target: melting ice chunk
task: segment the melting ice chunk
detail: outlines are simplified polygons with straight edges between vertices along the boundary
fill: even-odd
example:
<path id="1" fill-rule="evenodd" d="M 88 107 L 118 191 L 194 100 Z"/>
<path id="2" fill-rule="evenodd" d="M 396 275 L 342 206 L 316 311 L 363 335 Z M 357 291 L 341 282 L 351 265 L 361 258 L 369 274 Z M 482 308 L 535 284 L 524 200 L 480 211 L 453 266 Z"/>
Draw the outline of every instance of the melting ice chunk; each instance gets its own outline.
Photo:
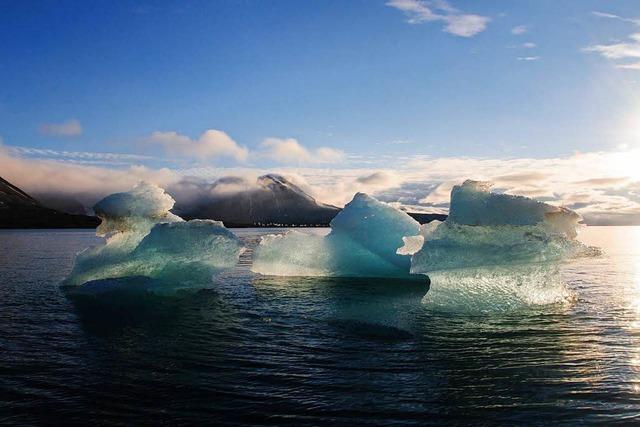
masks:
<path id="1" fill-rule="evenodd" d="M 466 268 L 551 262 L 574 256 L 593 253 L 590 249 L 575 240 L 581 217 L 573 211 L 519 196 L 491 193 L 489 183 L 468 180 L 452 189 L 449 215 L 445 223 L 435 222 L 421 226 L 420 235 L 404 239 L 409 243 L 398 251 L 402 253 L 413 253 L 411 269 L 413 273 L 431 273 L 436 271 Z M 420 237 L 423 243 L 421 249 L 416 251 Z"/>
<path id="2" fill-rule="evenodd" d="M 551 205 L 521 196 L 495 193 L 490 192 L 492 183 L 468 180 L 461 185 L 452 187 L 449 216 L 446 221 L 450 224 L 477 226 L 502 226 L 506 225 L 521 226 L 544 224 L 550 229 L 564 234 L 571 239 L 577 236 L 576 228 L 581 219 L 580 215 L 568 209 Z"/>
<path id="3" fill-rule="evenodd" d="M 580 256 L 591 256 L 600 253 L 597 249 L 587 247 L 575 240 L 581 217 L 575 212 L 519 196 L 490 193 L 490 184 L 466 180 L 461 186 L 455 186 L 452 191 L 449 217 L 444 223 L 435 222 L 422 226 L 419 235 L 405 239 L 405 246 L 399 249 L 399 253 L 413 254 L 411 264 L 411 273 L 428 274 L 431 279 L 431 289 L 425 298 L 431 305 L 470 306 L 472 301 L 482 307 L 498 305 L 503 301 L 540 304 L 559 301 L 570 294 L 563 283 L 557 277 L 556 263 L 564 259 Z M 420 240 L 423 246 L 416 250 Z M 494 298 L 485 302 L 484 298 Z"/>
<path id="4" fill-rule="evenodd" d="M 283 235 L 264 236 L 255 252 L 252 271 L 266 275 L 295 276 L 375 277 L 386 277 L 405 278 L 409 277 L 410 258 L 396 254 L 397 249 L 402 245 L 404 236 L 417 234 L 419 230 L 419 223 L 405 213 L 362 193 L 358 193 L 331 222 L 331 232 L 326 236 L 311 235 L 293 231 Z"/>
<path id="5" fill-rule="evenodd" d="M 186 222 L 169 211 L 175 202 L 164 190 L 154 185 L 142 183 L 129 192 L 110 195 L 95 205 L 94 210 L 103 221 L 97 231 L 97 235 L 106 235 L 106 244 L 87 249 L 78 255 L 72 273 L 64 283 L 68 285 L 79 285 L 94 280 L 139 276 L 158 279 L 152 284 L 205 283 L 213 273 L 235 265 L 242 248 L 237 237 L 223 226 L 222 222 L 207 220 L 194 220 Z"/>
<path id="6" fill-rule="evenodd" d="M 135 186 L 131 191 L 111 194 L 100 201 L 93 207 L 96 214 L 102 221 L 96 232 L 100 237 L 112 233 L 133 231 L 139 234 L 148 232 L 156 223 L 181 221 L 183 219 L 169 212 L 175 202 L 171 196 L 165 193 L 163 189 L 157 186 L 143 182 Z"/>

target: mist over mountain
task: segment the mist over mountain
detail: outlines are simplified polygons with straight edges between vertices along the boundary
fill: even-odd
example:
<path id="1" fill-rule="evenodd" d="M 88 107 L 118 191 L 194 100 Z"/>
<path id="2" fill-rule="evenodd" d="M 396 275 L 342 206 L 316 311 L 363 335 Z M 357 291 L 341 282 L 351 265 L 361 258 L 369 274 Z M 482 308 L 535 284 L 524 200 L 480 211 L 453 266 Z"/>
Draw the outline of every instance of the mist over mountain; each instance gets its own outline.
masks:
<path id="1" fill-rule="evenodd" d="M 80 215 L 85 215 L 90 213 L 91 209 L 83 205 L 77 198 L 63 194 L 45 193 L 33 193 L 33 197 L 44 207 L 71 214 Z"/>
<path id="2" fill-rule="evenodd" d="M 238 177 L 223 177 L 210 184 L 195 180 L 184 180 L 168 188 L 168 192 L 175 198 L 176 202 L 173 212 L 186 219 L 196 218 L 221 220 L 228 226 L 292 225 L 301 226 L 326 226 L 340 210 L 338 207 L 320 203 L 287 178 L 274 174 L 266 174 L 254 180 Z"/>
<path id="3" fill-rule="evenodd" d="M 94 228 L 101 222 L 98 218 L 82 215 L 76 215 L 58 211 L 44 206 L 34 198 L 19 188 L 0 177 L 0 228 Z"/>
<path id="4" fill-rule="evenodd" d="M 239 177 L 224 177 L 210 183 L 194 179 L 185 179 L 167 189 L 177 202 L 172 212 L 186 219 L 196 218 L 221 220 L 229 227 L 268 226 L 328 226 L 332 219 L 340 212 L 341 208 L 318 201 L 289 179 L 277 174 L 267 174 L 254 179 Z M 411 213 L 407 213 L 421 223 L 429 222 L 435 219 L 444 220 L 447 215 L 426 213 Z"/>
<path id="5" fill-rule="evenodd" d="M 167 192 L 177 201 L 172 212 L 186 219 L 209 219 L 220 220 L 228 227 L 281 226 L 328 226 L 332 219 L 342 210 L 338 207 L 319 202 L 290 179 L 277 174 L 267 174 L 256 178 L 232 176 L 222 177 L 211 183 L 197 178 L 185 178 L 166 187 Z M 85 214 L 91 211 L 91 206 L 85 206 L 73 194 L 55 193 L 36 193 L 32 196 L 0 177 L 0 228 L 41 228 L 96 227 L 100 221 Z M 447 216 L 442 214 L 406 212 L 421 224 L 435 219 L 442 220 Z"/>

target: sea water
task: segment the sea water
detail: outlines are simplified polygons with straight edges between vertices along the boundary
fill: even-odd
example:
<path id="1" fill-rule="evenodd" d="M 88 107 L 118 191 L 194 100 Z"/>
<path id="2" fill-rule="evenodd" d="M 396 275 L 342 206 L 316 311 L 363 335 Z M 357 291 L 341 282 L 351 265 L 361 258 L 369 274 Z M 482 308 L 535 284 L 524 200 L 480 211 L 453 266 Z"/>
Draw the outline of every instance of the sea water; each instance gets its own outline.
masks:
<path id="1" fill-rule="evenodd" d="M 640 407 L 640 227 L 586 227 L 578 239 L 603 249 L 604 256 L 572 260 L 560 265 L 560 276 L 574 297 L 557 304 L 521 306 L 505 311 L 468 311 L 430 305 L 426 283 L 388 279 L 268 277 L 251 273 L 252 251 L 262 236 L 283 230 L 234 229 L 247 248 L 236 267 L 206 282 L 199 291 L 160 295 L 114 293 L 97 297 L 72 296 L 60 284 L 70 273 L 77 252 L 101 241 L 92 231 L 0 231 L 0 423 L 140 423 L 340 425 L 439 424 L 447 422 L 487 422 L 517 424 L 639 423 Z M 135 287 L 148 279 L 126 278 Z M 301 231 L 326 235 L 326 229 Z"/>

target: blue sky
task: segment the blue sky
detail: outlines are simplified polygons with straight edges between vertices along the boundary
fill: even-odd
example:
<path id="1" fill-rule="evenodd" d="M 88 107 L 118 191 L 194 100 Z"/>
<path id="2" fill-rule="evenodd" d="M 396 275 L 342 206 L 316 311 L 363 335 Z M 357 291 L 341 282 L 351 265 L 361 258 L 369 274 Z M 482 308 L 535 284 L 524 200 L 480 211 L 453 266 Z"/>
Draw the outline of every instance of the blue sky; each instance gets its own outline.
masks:
<path id="1" fill-rule="evenodd" d="M 631 23 L 594 16 L 594 10 L 630 17 L 640 14 L 639 5 L 633 1 L 456 1 L 450 4 L 461 11 L 491 18 L 485 30 L 469 38 L 444 32 L 441 22 L 408 23 L 405 13 L 380 1 L 328 1 L 309 3 L 295 1 L 143 2 L 3 1 L 0 16 L 1 66 L 0 130 L 7 144 L 44 148 L 131 151 L 131 140 L 155 131 L 174 131 L 194 137 L 211 128 L 222 129 L 243 145 L 254 147 L 267 137 L 292 137 L 309 146 L 333 146 L 349 152 L 373 154 L 402 150 L 434 155 L 558 155 L 574 151 L 607 148 L 621 142 L 611 136 L 622 116 L 639 101 L 638 71 L 615 69 L 606 59 L 580 50 L 587 46 L 626 36 L 634 30 Z M 82 122 L 82 138 L 52 138 L 37 131 L 42 123 L 61 123 L 73 118 Z M 514 36 L 512 28 L 525 25 L 528 32 Z M 391 145 L 394 140 L 412 143 Z M 521 47 L 534 42 L 535 48 Z"/>
<path id="2" fill-rule="evenodd" d="M 636 149 L 640 135 L 640 73 L 639 41 L 632 36 L 640 31 L 640 4 L 636 1 L 555 0 L 517 1 L 410 0 L 294 1 L 32 1 L 0 0 L 0 136 L 13 157 L 64 159 L 78 163 L 93 152 L 128 154 L 102 166 L 113 168 L 140 163 L 151 168 L 189 169 L 222 168 L 265 169 L 310 164 L 334 171 L 366 167 L 390 167 L 390 160 L 414 161 L 423 158 L 567 158 L 577 152 L 594 153 Z M 208 129 L 221 133 L 207 137 L 202 136 Z"/>

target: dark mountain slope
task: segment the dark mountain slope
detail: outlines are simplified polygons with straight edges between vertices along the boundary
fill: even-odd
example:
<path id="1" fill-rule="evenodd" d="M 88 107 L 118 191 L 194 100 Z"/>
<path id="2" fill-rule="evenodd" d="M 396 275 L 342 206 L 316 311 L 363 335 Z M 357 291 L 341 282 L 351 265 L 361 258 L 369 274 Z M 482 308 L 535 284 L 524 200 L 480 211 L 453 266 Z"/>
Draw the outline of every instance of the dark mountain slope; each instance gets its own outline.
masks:
<path id="1" fill-rule="evenodd" d="M 94 228 L 101 222 L 98 218 L 81 215 L 72 215 L 44 207 L 32 197 L 17 187 L 0 177 L 0 228 Z"/>
<path id="2" fill-rule="evenodd" d="M 209 218 L 223 221 L 227 227 L 240 227 L 266 225 L 275 225 L 318 226 L 327 225 L 340 209 L 334 206 L 319 203 L 297 186 L 282 176 L 269 174 L 259 177 L 255 183 L 248 183 L 240 178 L 224 178 L 200 188 L 200 195 L 188 202 L 181 202 L 179 188 L 171 192 L 178 201 L 173 211 L 185 219 L 196 218 Z M 225 191 L 230 186 L 245 187 L 240 191 Z"/>

